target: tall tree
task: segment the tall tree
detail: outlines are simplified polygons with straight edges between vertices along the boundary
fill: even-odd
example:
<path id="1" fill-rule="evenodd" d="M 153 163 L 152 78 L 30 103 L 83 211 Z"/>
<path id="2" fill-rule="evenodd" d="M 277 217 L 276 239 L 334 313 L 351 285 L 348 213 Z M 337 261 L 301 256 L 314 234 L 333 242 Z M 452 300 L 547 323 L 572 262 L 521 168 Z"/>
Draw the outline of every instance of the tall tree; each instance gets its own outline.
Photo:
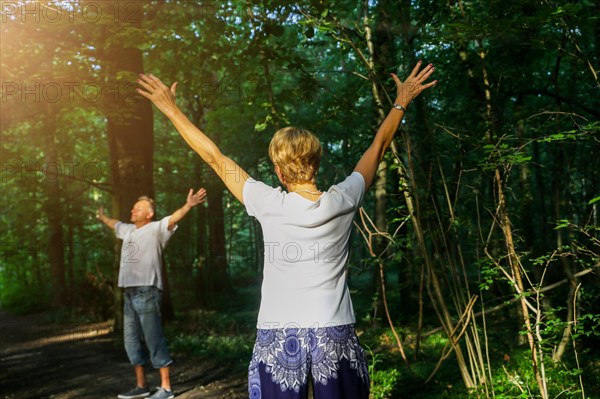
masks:
<path id="1" fill-rule="evenodd" d="M 119 15 L 118 19 L 102 26 L 99 39 L 98 58 L 103 68 L 102 99 L 107 122 L 106 127 L 108 142 L 110 162 L 112 169 L 112 216 L 119 220 L 128 221 L 131 208 L 139 196 L 146 195 L 154 198 L 153 166 L 154 144 L 153 117 L 151 104 L 140 97 L 135 92 L 137 76 L 144 72 L 142 52 L 138 47 L 141 43 L 134 39 L 140 32 L 147 1 L 138 1 L 130 3 L 135 5 L 130 15 Z M 116 288 L 120 259 L 120 245 L 115 242 L 114 291 L 116 326 L 120 326 L 122 308 L 120 290 Z M 169 291 L 164 294 L 164 303 L 170 304 Z"/>

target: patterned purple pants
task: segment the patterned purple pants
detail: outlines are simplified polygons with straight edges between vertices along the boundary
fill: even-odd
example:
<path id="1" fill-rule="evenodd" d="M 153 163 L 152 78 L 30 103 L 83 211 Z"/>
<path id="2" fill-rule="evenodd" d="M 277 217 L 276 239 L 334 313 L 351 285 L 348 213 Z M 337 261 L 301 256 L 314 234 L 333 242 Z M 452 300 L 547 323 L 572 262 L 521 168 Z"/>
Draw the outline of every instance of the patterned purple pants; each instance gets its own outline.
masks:
<path id="1" fill-rule="evenodd" d="M 263 329 L 257 330 L 257 336 L 251 361 L 249 366 L 248 387 L 250 399 L 305 399 L 308 395 L 309 373 L 312 380 L 314 399 L 369 399 L 369 383 L 368 370 L 364 354 L 352 325 L 318 328 L 297 328 Z"/>

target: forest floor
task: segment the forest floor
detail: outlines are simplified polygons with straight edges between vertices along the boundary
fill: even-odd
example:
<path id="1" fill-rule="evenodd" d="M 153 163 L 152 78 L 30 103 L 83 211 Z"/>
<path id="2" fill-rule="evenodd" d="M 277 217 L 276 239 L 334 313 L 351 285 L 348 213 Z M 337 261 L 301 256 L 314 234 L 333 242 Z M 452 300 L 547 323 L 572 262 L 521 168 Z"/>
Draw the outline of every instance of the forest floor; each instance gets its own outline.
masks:
<path id="1" fill-rule="evenodd" d="M 135 384 L 133 370 L 129 364 L 124 350 L 109 322 L 72 325 L 52 323 L 42 315 L 13 316 L 0 310 L 0 398 L 5 399 L 81 399 L 116 398 L 118 393 L 129 390 Z M 229 369 L 215 361 L 188 357 L 177 354 L 176 361 L 171 369 L 171 381 L 177 398 L 186 399 L 234 399 L 247 397 L 247 382 L 245 373 L 232 375 Z M 148 370 L 147 376 L 149 385 L 153 388 L 161 384 L 156 370 Z"/>

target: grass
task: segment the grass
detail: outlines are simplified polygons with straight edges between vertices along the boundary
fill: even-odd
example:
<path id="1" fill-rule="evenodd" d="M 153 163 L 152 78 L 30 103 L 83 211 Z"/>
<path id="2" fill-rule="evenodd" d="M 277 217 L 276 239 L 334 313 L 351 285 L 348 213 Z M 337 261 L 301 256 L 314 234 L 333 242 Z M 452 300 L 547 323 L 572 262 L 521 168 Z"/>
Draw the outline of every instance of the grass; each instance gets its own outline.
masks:
<path id="1" fill-rule="evenodd" d="M 233 373 L 247 371 L 254 343 L 256 331 L 256 320 L 258 307 L 254 301 L 248 299 L 258 296 L 259 289 L 255 287 L 246 287 L 230 291 L 228 295 L 216 299 L 212 309 L 193 309 L 183 313 L 179 312 L 179 317 L 165 329 L 171 351 L 175 354 L 179 353 L 207 359 L 211 359 L 228 366 Z"/>

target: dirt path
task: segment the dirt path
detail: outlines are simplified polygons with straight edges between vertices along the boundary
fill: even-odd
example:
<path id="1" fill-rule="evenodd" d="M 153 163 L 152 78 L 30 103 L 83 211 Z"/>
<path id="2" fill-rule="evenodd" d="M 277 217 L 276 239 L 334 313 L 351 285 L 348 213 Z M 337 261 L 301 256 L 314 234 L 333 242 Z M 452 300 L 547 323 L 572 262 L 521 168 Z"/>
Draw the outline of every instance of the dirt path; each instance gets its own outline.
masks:
<path id="1" fill-rule="evenodd" d="M 74 326 L 55 325 L 39 322 L 44 319 L 36 315 L 15 317 L 0 311 L 0 399 L 92 399 L 115 398 L 118 393 L 134 385 L 133 372 L 123 349 L 110 329 L 109 322 Z M 172 384 L 178 399 L 238 399 L 247 398 L 245 375 L 229 375 L 226 367 L 213 362 L 184 358 L 179 355 L 172 369 Z M 149 370 L 147 379 L 151 387 L 160 383 L 157 371 Z"/>

